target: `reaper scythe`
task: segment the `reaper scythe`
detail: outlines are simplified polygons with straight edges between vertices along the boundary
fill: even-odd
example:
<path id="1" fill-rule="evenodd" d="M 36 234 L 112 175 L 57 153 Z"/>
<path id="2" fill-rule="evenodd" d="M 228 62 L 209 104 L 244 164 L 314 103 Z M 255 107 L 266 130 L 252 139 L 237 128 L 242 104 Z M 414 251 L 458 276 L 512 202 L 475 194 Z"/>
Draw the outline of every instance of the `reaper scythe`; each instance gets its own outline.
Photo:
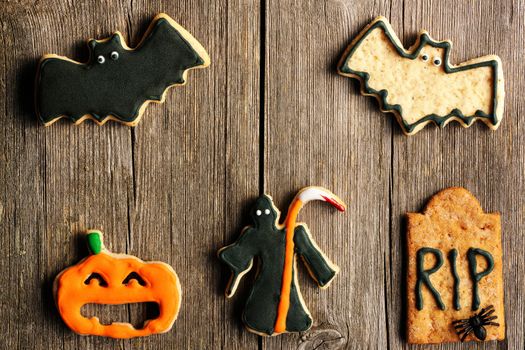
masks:
<path id="1" fill-rule="evenodd" d="M 323 188 L 312 186 L 303 189 L 296 195 L 289 208 L 285 222 L 286 230 L 285 259 L 283 273 L 280 299 L 277 311 L 277 316 L 274 333 L 282 333 L 286 331 L 286 320 L 290 304 L 290 293 L 292 282 L 292 272 L 294 257 L 294 233 L 299 212 L 305 204 L 313 200 L 319 200 L 327 202 L 333 206 L 338 210 L 342 212 L 346 210 L 346 206 L 341 199 L 331 192 Z"/>

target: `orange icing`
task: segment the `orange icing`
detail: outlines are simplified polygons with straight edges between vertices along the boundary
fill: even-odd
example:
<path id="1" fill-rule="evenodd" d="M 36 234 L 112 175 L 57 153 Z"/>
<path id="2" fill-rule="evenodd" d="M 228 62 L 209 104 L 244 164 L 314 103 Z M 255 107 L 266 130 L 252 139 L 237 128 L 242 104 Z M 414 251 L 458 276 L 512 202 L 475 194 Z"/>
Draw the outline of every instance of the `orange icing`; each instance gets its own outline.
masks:
<path id="1" fill-rule="evenodd" d="M 286 331 L 286 321 L 290 303 L 290 296 L 294 258 L 295 251 L 294 250 L 294 241 L 293 241 L 296 224 L 296 219 L 300 210 L 304 204 L 297 198 L 291 205 L 287 216 L 286 227 L 285 257 L 280 298 L 277 313 L 277 317 L 274 329 L 274 333 L 282 333 Z"/>
<path id="2" fill-rule="evenodd" d="M 55 281 L 56 292 L 55 296 L 58 309 L 62 318 L 69 328 L 82 335 L 95 335 L 116 338 L 130 338 L 166 332 L 171 328 L 177 316 L 181 301 L 181 291 L 177 276 L 170 266 L 161 262 L 145 262 L 133 256 L 113 254 L 104 250 L 98 254 L 92 255 L 73 266 L 66 269 L 58 275 Z M 86 304 L 117 304 L 138 303 L 143 302 L 156 302 L 159 307 L 159 314 L 158 318 L 146 321 L 142 329 L 137 329 L 128 323 L 113 323 L 109 325 L 102 325 L 97 317 L 85 318 L 81 313 L 82 306 Z M 145 286 L 140 285 L 136 279 L 131 279 L 129 283 L 123 284 L 124 279 L 132 272 L 136 272 L 146 282 Z M 108 285 L 102 287 L 97 279 L 92 279 L 86 286 L 85 282 L 92 273 L 99 273 Z"/>

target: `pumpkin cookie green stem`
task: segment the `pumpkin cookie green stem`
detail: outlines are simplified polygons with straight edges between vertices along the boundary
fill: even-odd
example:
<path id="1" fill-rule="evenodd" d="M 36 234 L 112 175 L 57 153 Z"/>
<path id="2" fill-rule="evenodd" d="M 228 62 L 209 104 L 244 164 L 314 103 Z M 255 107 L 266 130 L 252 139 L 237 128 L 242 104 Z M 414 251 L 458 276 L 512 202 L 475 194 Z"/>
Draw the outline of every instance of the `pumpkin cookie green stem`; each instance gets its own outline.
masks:
<path id="1" fill-rule="evenodd" d="M 102 251 L 103 247 L 102 239 L 102 235 L 100 231 L 92 230 L 94 231 L 88 231 L 87 236 L 88 247 L 91 253 L 95 255 L 100 253 Z"/>

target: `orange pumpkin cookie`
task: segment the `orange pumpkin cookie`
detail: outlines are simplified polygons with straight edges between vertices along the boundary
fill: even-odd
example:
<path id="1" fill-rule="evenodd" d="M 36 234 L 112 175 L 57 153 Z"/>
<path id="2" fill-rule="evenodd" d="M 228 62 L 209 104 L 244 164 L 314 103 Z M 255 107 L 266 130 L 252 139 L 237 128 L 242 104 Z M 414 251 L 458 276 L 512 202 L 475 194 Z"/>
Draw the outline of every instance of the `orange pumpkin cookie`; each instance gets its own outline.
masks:
<path id="1" fill-rule="evenodd" d="M 80 335 L 95 335 L 116 338 L 130 338 L 166 332 L 170 330 L 177 317 L 181 301 L 181 289 L 178 278 L 174 270 L 168 265 L 162 262 L 145 262 L 133 256 L 113 253 L 104 248 L 101 231 L 91 230 L 87 232 L 87 240 L 91 255 L 78 263 L 62 271 L 55 279 L 53 289 L 56 304 L 62 318 L 69 328 Z M 102 325 L 97 317 L 86 318 L 81 313 L 82 306 L 88 304 L 111 304 L 144 303 L 153 302 L 159 306 L 159 316 L 155 319 L 146 321 L 142 329 L 137 329 L 128 323 L 119 323 L 115 322 L 109 325 Z"/>

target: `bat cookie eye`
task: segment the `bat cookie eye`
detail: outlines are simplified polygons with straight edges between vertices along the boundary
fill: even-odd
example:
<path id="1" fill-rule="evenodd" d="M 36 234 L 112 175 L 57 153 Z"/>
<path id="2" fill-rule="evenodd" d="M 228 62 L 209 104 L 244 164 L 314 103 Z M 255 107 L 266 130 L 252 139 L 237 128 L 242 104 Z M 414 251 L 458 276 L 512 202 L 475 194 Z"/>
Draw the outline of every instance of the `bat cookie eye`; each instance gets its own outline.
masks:
<path id="1" fill-rule="evenodd" d="M 436 66 L 440 66 L 441 64 L 441 59 L 437 57 L 435 57 L 433 61 L 433 64 Z"/>
<path id="2" fill-rule="evenodd" d="M 100 55 L 97 57 L 97 61 L 99 64 L 103 64 L 105 61 L 105 60 L 104 56 Z"/>
<path id="3" fill-rule="evenodd" d="M 427 54 L 423 54 L 422 53 L 421 58 L 423 61 L 428 61 L 429 57 Z"/>
<path id="4" fill-rule="evenodd" d="M 261 210 L 257 210 L 256 213 L 257 216 L 261 216 L 262 214 Z"/>
<path id="5" fill-rule="evenodd" d="M 119 57 L 119 55 L 117 51 L 112 51 L 114 52 L 111 52 L 110 56 L 112 60 L 117 60 Z"/>
<path id="6" fill-rule="evenodd" d="M 264 213 L 266 214 L 264 215 L 269 215 L 270 214 L 270 210 L 269 209 L 265 209 Z"/>

